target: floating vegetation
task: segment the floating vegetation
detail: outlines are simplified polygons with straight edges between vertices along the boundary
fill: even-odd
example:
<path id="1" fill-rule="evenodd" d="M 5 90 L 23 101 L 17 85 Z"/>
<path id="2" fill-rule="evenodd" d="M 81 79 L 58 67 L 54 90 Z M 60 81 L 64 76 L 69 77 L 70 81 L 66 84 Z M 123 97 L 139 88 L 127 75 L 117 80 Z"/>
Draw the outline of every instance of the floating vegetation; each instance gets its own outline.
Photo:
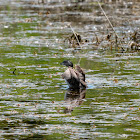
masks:
<path id="1" fill-rule="evenodd" d="M 74 34 L 73 32 L 73 34 L 66 38 L 65 41 L 65 42 L 68 41 L 69 46 L 73 48 L 76 48 L 80 45 L 78 44 L 82 42 L 82 38 L 81 35 L 80 35 L 77 33 Z"/>
<path id="2" fill-rule="evenodd" d="M 130 39 L 135 42 L 135 43 L 140 44 L 140 31 L 136 31 L 130 35 Z"/>
<path id="3" fill-rule="evenodd" d="M 130 45 L 131 50 L 140 50 L 140 31 L 136 31 L 130 35 L 130 39 L 131 41 L 129 43 L 129 47 Z"/>
<path id="4" fill-rule="evenodd" d="M 111 33 L 108 34 L 103 36 L 102 38 L 102 36 L 98 36 L 98 35 L 94 33 L 94 36 L 92 42 L 93 40 L 94 46 L 95 46 L 99 49 L 110 49 L 110 50 L 114 49 L 118 51 L 118 49 L 121 53 L 122 52 L 130 50 L 137 50 L 135 51 L 140 50 L 140 36 L 139 32 L 135 32 L 131 34 L 124 34 L 124 37 L 122 38 L 118 38 L 116 34 L 111 32 L 110 30 Z M 65 41 L 65 42 L 68 41 L 69 46 L 73 48 L 77 48 L 78 46 L 82 49 L 81 44 L 83 44 L 87 42 L 90 42 L 86 39 L 87 40 L 82 39 L 81 35 L 73 31 L 73 34 L 66 38 Z"/>

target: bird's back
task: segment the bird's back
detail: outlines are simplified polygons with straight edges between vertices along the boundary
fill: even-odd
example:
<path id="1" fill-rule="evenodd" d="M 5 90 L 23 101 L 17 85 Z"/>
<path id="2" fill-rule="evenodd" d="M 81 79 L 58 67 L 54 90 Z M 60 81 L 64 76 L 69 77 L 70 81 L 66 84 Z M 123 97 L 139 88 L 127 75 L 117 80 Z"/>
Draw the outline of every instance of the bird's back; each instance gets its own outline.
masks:
<path id="1" fill-rule="evenodd" d="M 88 87 L 87 86 L 87 84 L 85 82 L 85 74 L 82 68 L 78 65 L 76 65 L 75 68 L 78 73 L 80 81 L 80 86 L 84 88 Z"/>

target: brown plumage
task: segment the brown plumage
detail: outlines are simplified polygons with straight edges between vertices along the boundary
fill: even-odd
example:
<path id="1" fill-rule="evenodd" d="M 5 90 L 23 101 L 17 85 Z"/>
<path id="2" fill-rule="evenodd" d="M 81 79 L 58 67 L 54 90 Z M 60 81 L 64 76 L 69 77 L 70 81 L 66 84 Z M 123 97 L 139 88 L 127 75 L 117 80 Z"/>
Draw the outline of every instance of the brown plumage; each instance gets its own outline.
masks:
<path id="1" fill-rule="evenodd" d="M 69 87 L 69 88 L 76 89 L 82 88 L 86 88 L 87 86 L 85 82 L 85 74 L 81 67 L 77 65 L 76 65 L 74 70 L 73 65 L 73 63 L 71 61 L 67 60 L 65 61 L 64 61 L 60 64 L 63 65 L 64 65 L 68 67 L 68 68 L 62 75 L 62 79 L 63 77 L 66 81 Z"/>

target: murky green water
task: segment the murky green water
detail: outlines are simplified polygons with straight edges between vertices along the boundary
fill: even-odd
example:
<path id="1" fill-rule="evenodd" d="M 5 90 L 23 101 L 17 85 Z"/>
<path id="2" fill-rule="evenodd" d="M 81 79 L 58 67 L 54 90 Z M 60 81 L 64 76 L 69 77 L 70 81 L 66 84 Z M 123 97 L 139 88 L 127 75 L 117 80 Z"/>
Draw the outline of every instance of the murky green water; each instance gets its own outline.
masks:
<path id="1" fill-rule="evenodd" d="M 124 52 L 120 49 L 112 48 L 105 39 L 108 34 L 113 33 L 106 19 L 103 15 L 97 3 L 89 0 L 82 3 L 71 3 L 68 1 L 44 1 L 44 3 L 40 1 L 16 0 L 11 1 L 7 0 L 1 1 L 0 2 L 0 91 L 0 139 L 4 140 L 9 139 L 25 139 L 29 140 L 34 139 L 40 140 L 57 139 L 119 139 L 140 139 L 140 75 L 139 71 L 140 67 L 140 54 L 138 50 L 131 50 L 128 44 L 130 40 L 129 35 L 140 28 L 140 12 L 139 10 L 140 2 L 136 1 L 127 2 L 125 1 L 105 3 L 103 1 L 102 5 L 106 13 L 109 17 L 116 31 L 121 38 L 125 37 L 125 43 L 123 42 Z M 88 88 L 80 93 L 71 93 L 66 89 L 68 88 L 61 76 L 65 69 L 60 64 L 64 59 L 69 59 L 76 65 L 79 61 L 81 66 L 85 71 Z M 72 28 L 81 35 L 82 39 L 87 41 L 81 44 L 82 48 L 77 47 L 73 49 L 66 39 L 73 34 L 71 29 L 68 24 L 71 23 Z M 103 41 L 97 45 L 97 37 Z"/>

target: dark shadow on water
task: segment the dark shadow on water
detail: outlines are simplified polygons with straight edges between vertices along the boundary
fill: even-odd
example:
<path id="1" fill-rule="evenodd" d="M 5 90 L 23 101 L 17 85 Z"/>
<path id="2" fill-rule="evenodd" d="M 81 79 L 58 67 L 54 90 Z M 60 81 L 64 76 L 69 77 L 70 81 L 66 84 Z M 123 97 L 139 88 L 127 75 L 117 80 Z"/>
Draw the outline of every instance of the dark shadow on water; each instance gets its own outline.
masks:
<path id="1" fill-rule="evenodd" d="M 76 107 L 82 104 L 84 102 L 83 98 L 84 99 L 86 95 L 86 89 L 82 89 L 76 90 L 67 89 L 67 91 L 66 91 L 64 99 L 65 101 L 68 105 L 69 106 L 64 109 L 64 113 L 69 113 L 73 111 L 75 107 Z"/>

